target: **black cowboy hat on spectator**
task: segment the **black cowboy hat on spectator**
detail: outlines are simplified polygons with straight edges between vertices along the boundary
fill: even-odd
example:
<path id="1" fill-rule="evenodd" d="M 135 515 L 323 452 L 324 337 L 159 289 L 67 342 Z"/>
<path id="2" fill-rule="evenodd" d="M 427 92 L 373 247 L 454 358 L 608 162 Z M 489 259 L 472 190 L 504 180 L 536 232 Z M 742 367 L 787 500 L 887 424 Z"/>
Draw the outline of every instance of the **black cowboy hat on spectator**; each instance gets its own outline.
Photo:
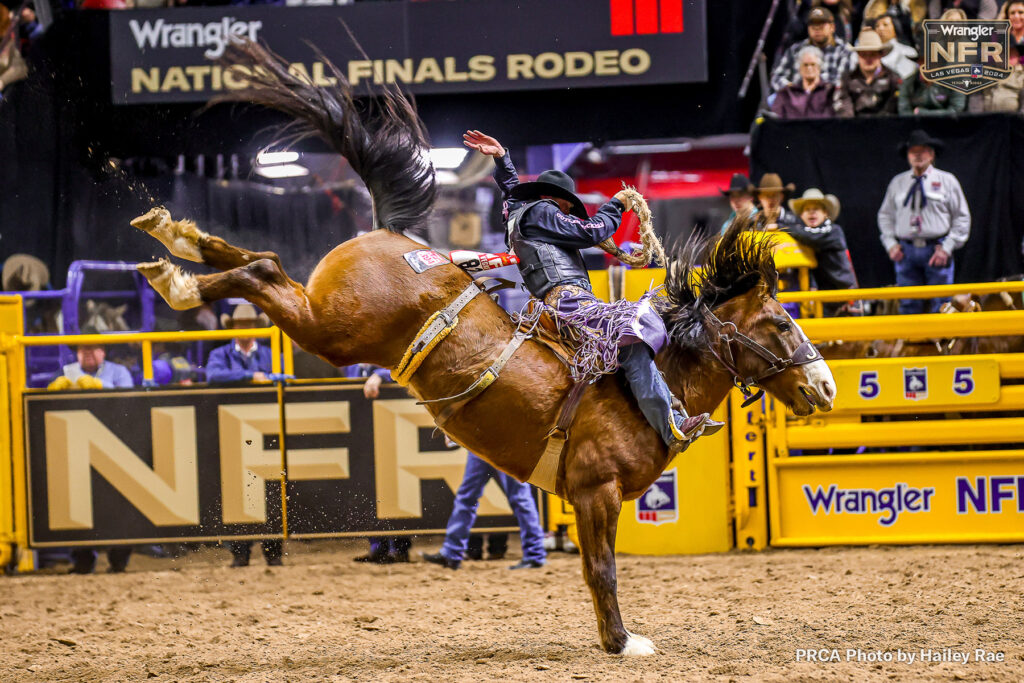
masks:
<path id="1" fill-rule="evenodd" d="M 718 190 L 724 195 L 730 195 L 735 192 L 741 193 L 752 194 L 752 192 L 749 179 L 744 175 L 740 173 L 736 173 L 731 178 L 730 183 L 728 188 Z"/>
<path id="2" fill-rule="evenodd" d="M 572 205 L 569 213 L 584 220 L 588 220 L 589 216 L 582 201 L 575 193 L 575 183 L 572 178 L 562 171 L 554 170 L 549 170 L 540 174 L 535 181 L 522 183 L 514 187 L 510 193 L 512 198 L 522 200 L 538 199 L 543 196 L 551 196 L 569 201 Z"/>
<path id="3" fill-rule="evenodd" d="M 806 24 L 809 25 L 819 23 L 835 23 L 834 14 L 826 8 L 818 7 L 811 10 L 807 16 Z"/>
<path id="4" fill-rule="evenodd" d="M 940 140 L 932 137 L 924 131 L 920 129 L 915 129 L 910 134 L 907 140 L 903 142 L 898 146 L 898 150 L 901 156 L 905 155 L 910 148 L 916 146 L 927 146 L 932 148 L 936 153 L 940 153 L 944 147 L 944 143 Z"/>

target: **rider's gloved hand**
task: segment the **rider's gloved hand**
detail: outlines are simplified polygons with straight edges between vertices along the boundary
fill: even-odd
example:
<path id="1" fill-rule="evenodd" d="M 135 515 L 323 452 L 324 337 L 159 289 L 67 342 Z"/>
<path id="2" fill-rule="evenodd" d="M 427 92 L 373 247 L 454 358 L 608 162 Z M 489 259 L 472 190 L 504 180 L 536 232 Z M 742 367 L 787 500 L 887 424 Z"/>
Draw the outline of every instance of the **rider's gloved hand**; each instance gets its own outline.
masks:
<path id="1" fill-rule="evenodd" d="M 613 198 L 619 201 L 624 205 L 625 211 L 630 211 L 633 207 L 633 203 L 631 197 L 623 190 L 621 190 L 615 194 Z"/>

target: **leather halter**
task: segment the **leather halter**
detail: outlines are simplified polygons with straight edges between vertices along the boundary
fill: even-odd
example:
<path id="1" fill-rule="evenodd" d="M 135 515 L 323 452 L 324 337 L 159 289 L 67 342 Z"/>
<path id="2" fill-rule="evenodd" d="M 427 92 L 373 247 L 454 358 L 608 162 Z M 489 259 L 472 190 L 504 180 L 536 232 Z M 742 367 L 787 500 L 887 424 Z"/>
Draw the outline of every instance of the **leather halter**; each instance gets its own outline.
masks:
<path id="1" fill-rule="evenodd" d="M 725 366 L 733 376 L 733 383 L 743 392 L 745 399 L 743 407 L 750 405 L 764 394 L 764 390 L 759 383 L 794 366 L 805 365 L 822 359 L 821 355 L 809 339 L 800 331 L 803 340 L 788 358 L 781 358 L 761 344 L 740 332 L 732 321 L 722 322 L 707 305 L 701 305 L 701 311 L 707 325 L 715 330 L 718 335 L 717 343 L 710 343 L 709 348 L 714 357 Z M 740 348 L 734 353 L 733 344 L 739 344 L 751 351 L 768 363 L 767 369 L 760 374 L 744 377 L 737 367 L 735 358 Z M 756 393 L 751 387 L 757 386 Z"/>

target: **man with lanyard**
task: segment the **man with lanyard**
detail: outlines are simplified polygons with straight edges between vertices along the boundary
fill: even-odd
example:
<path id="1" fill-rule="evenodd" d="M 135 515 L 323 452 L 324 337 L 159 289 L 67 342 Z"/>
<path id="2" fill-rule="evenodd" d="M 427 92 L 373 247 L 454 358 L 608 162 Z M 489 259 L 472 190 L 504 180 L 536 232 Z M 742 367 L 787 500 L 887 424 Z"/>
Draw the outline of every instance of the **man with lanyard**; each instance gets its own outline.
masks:
<path id="1" fill-rule="evenodd" d="M 495 179 L 505 197 L 504 215 L 507 222 L 506 243 L 520 259 L 518 266 L 530 293 L 561 313 L 572 313 L 583 307 L 593 307 L 595 326 L 600 327 L 601 302 L 592 294 L 590 281 L 580 250 L 594 246 L 611 237 L 620 225 L 623 212 L 630 209 L 628 194 L 620 192 L 589 218 L 583 203 L 575 194 L 575 184 L 567 174 L 556 170 L 544 171 L 534 182 L 520 183 L 509 154 L 497 140 L 474 129 L 463 134 L 466 146 L 496 159 Z M 670 448 L 680 452 L 701 435 L 717 432 L 724 424 L 711 420 L 707 412 L 690 418 L 680 402 L 673 397 L 654 361 L 655 355 L 667 343 L 667 332 L 663 321 L 646 300 L 636 304 L 628 327 L 608 331 L 619 348 L 619 363 L 643 414 Z"/>
<path id="2" fill-rule="evenodd" d="M 911 286 L 952 284 L 954 275 L 953 251 L 965 245 L 970 233 L 971 218 L 968 206 L 960 184 L 955 176 L 932 166 L 937 150 L 942 150 L 942 143 L 921 130 L 914 130 L 899 150 L 908 160 L 911 170 L 898 174 L 890 182 L 877 217 L 882 242 L 895 266 L 897 286 Z M 925 301 L 919 299 L 901 300 L 901 313 L 922 313 Z M 930 303 L 931 310 L 937 311 L 943 300 L 934 298 Z"/>

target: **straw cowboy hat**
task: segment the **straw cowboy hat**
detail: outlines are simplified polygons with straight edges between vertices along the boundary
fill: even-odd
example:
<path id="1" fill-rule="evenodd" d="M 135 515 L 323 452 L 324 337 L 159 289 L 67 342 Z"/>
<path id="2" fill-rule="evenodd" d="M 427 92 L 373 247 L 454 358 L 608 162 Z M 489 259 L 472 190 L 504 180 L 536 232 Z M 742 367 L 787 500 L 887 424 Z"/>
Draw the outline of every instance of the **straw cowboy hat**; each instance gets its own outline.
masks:
<path id="1" fill-rule="evenodd" d="M 226 314 L 222 314 L 220 320 L 223 328 L 250 328 L 267 326 L 269 323 L 269 319 L 265 314 L 261 313 L 257 314 L 256 308 L 249 303 L 237 305 L 231 315 Z"/>
<path id="2" fill-rule="evenodd" d="M 2 291 L 39 291 L 49 284 L 49 271 L 46 265 L 39 259 L 31 255 L 18 253 L 10 256 L 4 262 L 2 272 Z"/>
<path id="3" fill-rule="evenodd" d="M 811 203 L 816 203 L 823 206 L 830 220 L 836 220 L 840 211 L 840 203 L 837 197 L 831 194 L 823 194 L 818 188 L 810 188 L 805 191 L 801 197 L 789 200 L 788 204 L 797 216 L 801 215 L 807 205 Z"/>
<path id="4" fill-rule="evenodd" d="M 907 140 L 899 144 L 898 149 L 900 155 L 905 156 L 910 147 L 919 146 L 927 146 L 932 148 L 936 153 L 940 153 L 944 147 L 944 143 L 940 140 L 932 137 L 924 131 L 920 129 L 915 129 L 910 134 Z"/>
<path id="5" fill-rule="evenodd" d="M 752 193 L 752 191 L 749 179 L 744 175 L 740 173 L 736 173 L 732 177 L 728 188 L 724 189 L 719 189 L 720 193 L 727 196 L 735 192 L 746 193 Z"/>
<path id="6" fill-rule="evenodd" d="M 773 192 L 790 193 L 795 190 L 795 186 L 792 182 L 783 186 L 781 177 L 775 173 L 765 173 L 762 177 L 758 186 L 749 185 L 749 191 L 756 193 Z"/>
<path id="7" fill-rule="evenodd" d="M 864 30 L 859 35 L 855 45 L 852 49 L 857 52 L 877 52 L 883 54 L 887 54 L 892 48 L 892 44 L 883 44 L 877 32 L 870 30 Z"/>
<path id="8" fill-rule="evenodd" d="M 513 188 L 510 194 L 512 198 L 522 200 L 531 200 L 538 199 L 542 196 L 550 196 L 568 200 L 572 205 L 570 213 L 584 220 L 589 220 L 584 204 L 575 193 L 576 192 L 575 183 L 571 177 L 562 171 L 554 170 L 549 170 L 540 174 L 536 181 L 521 183 Z"/>

